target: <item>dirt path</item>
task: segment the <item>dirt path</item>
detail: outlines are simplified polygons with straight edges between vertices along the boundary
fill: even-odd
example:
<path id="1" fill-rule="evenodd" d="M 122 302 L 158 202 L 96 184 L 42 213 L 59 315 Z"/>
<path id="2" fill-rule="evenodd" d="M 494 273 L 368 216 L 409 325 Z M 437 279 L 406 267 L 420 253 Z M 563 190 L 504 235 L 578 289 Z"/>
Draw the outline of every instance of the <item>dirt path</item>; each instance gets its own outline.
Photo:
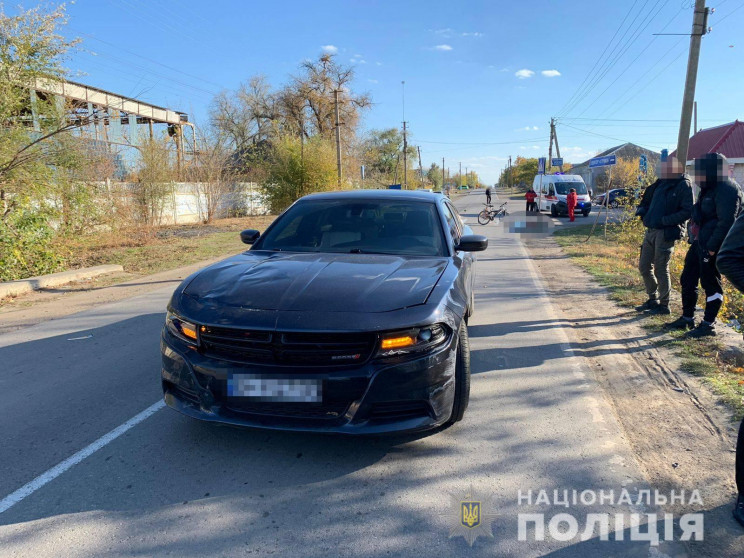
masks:
<path id="1" fill-rule="evenodd" d="M 678 360 L 670 350 L 655 345 L 654 340 L 664 334 L 647 332 L 635 311 L 616 306 L 609 298 L 605 289 L 597 284 L 585 271 L 574 265 L 550 237 L 530 240 L 526 244 L 555 307 L 561 312 L 562 325 L 566 326 L 574 353 L 588 359 L 630 442 L 652 485 L 663 493 L 699 490 L 704 503 L 706 541 L 691 544 L 690 553 L 696 556 L 744 556 L 744 530 L 730 517 L 736 492 L 734 481 L 734 453 L 737 424 L 731 421 L 731 413 L 695 377 L 680 371 Z M 667 511 L 678 515 L 702 510 L 667 506 Z"/>

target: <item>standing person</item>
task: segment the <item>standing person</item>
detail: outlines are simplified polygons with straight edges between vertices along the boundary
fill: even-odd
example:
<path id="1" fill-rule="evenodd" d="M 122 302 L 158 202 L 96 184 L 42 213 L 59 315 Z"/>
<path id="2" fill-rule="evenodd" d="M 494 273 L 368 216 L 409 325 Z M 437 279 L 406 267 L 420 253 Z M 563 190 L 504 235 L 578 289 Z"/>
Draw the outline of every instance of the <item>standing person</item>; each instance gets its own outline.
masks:
<path id="1" fill-rule="evenodd" d="M 729 281 L 735 288 L 744 293 L 744 212 L 742 212 L 729 232 L 719 250 L 717 260 L 717 268 Z M 736 463 L 735 474 L 738 496 L 733 513 L 735 519 L 744 527 L 744 419 L 740 425 L 738 434 L 736 450 Z"/>
<path id="2" fill-rule="evenodd" d="M 487 201 L 487 204 L 491 205 L 491 190 L 490 186 L 488 187 L 487 187 L 485 192 Z"/>
<path id="3" fill-rule="evenodd" d="M 641 248 L 639 263 L 639 270 L 643 278 L 648 300 L 642 305 L 635 308 L 639 311 L 648 311 L 661 314 L 670 314 L 669 303 L 671 288 L 671 280 L 669 266 L 675 243 L 683 237 L 684 227 L 692 212 L 693 204 L 692 184 L 689 176 L 683 173 L 682 167 L 676 158 L 670 156 L 661 166 L 661 178 L 646 188 L 635 214 L 642 218 L 646 230 Z"/>
<path id="4" fill-rule="evenodd" d="M 569 217 L 571 222 L 575 222 L 575 209 L 578 203 L 578 200 L 575 188 L 571 188 L 566 198 L 566 202 L 567 204 Z"/>
<path id="5" fill-rule="evenodd" d="M 710 153 L 695 161 L 695 179 L 701 189 L 699 197 L 693 208 L 691 233 L 693 238 L 685 260 L 680 280 L 682 291 L 683 314 L 679 319 L 666 325 L 667 329 L 689 329 L 686 336 L 696 338 L 716 335 L 715 322 L 723 301 L 723 289 L 721 275 L 716 266 L 717 253 L 740 211 L 744 197 L 738 184 L 726 176 L 723 170 L 728 168 L 728 162 L 722 154 Z M 698 283 L 702 286 L 706 295 L 706 301 L 703 321 L 695 327 L 694 314 L 698 296 Z"/>
<path id="6" fill-rule="evenodd" d="M 537 197 L 536 193 L 531 186 L 525 195 L 526 201 L 526 212 L 535 211 L 537 210 L 535 201 Z"/>

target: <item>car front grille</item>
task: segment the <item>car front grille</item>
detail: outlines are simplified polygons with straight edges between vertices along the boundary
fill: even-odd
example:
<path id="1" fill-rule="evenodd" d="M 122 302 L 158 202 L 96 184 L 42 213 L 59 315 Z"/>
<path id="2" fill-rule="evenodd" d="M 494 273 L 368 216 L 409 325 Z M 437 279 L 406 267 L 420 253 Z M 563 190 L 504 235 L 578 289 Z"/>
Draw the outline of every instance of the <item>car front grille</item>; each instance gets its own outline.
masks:
<path id="1" fill-rule="evenodd" d="M 249 364 L 267 364 L 293 366 L 323 366 L 352 366 L 362 364 L 368 360 L 376 344 L 376 335 L 366 333 L 314 333 L 292 332 L 271 332 L 207 326 L 202 326 L 199 333 L 200 349 L 205 356 L 230 361 Z"/>

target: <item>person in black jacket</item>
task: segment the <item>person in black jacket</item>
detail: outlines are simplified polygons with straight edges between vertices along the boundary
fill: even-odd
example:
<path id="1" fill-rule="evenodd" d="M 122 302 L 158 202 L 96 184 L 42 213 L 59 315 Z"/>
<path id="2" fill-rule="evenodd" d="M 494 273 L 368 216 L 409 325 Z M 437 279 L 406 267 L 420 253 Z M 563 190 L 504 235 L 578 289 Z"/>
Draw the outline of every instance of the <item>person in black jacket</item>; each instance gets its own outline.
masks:
<path id="1" fill-rule="evenodd" d="M 670 329 L 690 329 L 686 336 L 693 337 L 716 336 L 715 321 L 723 301 L 723 289 L 721 275 L 716 266 L 717 254 L 725 238 L 740 211 L 744 197 L 738 184 L 727 176 L 728 162 L 723 155 L 716 153 L 709 153 L 705 157 L 695 160 L 695 179 L 701 190 L 698 199 L 693 208 L 691 235 L 692 242 L 685 259 L 684 266 L 680 280 L 682 289 L 683 316 L 665 326 Z M 698 282 L 707 294 L 703 320 L 696 328 L 694 324 L 694 313 L 698 295 Z"/>
<path id="2" fill-rule="evenodd" d="M 717 260 L 717 268 L 729 281 L 735 288 L 744 293 L 744 212 L 742 212 L 729 232 L 719 250 Z M 744 420 L 740 423 L 736 449 L 736 482 L 738 493 L 737 502 L 733 512 L 735 519 L 744 527 Z"/>
<path id="3" fill-rule="evenodd" d="M 681 165 L 674 157 L 669 157 L 662 164 L 661 178 L 646 188 L 635 214 L 641 217 L 646 228 L 639 261 L 639 270 L 643 278 L 648 300 L 635 310 L 663 314 L 670 314 L 669 303 L 671 284 L 669 265 L 676 241 L 683 237 L 684 226 L 691 215 L 693 204 L 693 197 L 691 179 L 683 173 Z"/>

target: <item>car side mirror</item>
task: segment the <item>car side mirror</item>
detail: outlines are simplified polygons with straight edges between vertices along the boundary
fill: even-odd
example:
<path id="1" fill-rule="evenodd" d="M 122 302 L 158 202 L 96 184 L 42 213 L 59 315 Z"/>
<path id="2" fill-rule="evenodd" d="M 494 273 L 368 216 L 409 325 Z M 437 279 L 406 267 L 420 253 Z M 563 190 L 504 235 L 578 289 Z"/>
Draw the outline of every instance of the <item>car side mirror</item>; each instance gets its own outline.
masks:
<path id="1" fill-rule="evenodd" d="M 254 244 L 258 240 L 260 236 L 260 231 L 252 229 L 247 230 L 241 231 L 240 236 L 242 242 L 249 245 Z"/>
<path id="2" fill-rule="evenodd" d="M 486 250 L 488 246 L 488 238 L 482 235 L 466 235 L 461 237 L 460 241 L 455 248 L 458 251 L 473 252 L 477 252 Z"/>

